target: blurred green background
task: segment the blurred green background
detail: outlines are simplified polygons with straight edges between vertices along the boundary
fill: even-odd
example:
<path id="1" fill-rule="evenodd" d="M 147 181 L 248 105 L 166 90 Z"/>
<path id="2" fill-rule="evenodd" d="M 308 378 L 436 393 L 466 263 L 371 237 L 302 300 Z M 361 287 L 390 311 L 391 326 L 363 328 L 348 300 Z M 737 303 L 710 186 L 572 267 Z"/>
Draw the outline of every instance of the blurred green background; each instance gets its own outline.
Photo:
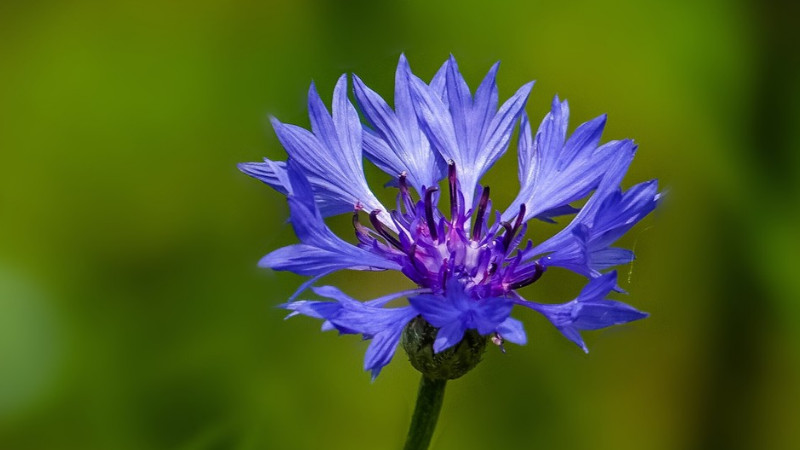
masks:
<path id="1" fill-rule="evenodd" d="M 427 79 L 452 51 L 473 88 L 494 60 L 501 60 L 500 91 L 506 97 L 527 80 L 538 79 L 527 109 L 537 124 L 556 92 L 572 102 L 572 126 L 605 112 L 610 115 L 605 139 L 635 138 L 641 147 L 625 184 L 657 177 L 670 192 L 666 203 L 622 240 L 640 259 L 620 271 L 628 302 L 652 314 L 647 321 L 585 335 L 592 353 L 585 355 L 530 310 L 516 313 L 526 323 L 530 342 L 503 355 L 489 348 L 484 363 L 463 379 L 450 383 L 433 448 L 660 449 L 800 449 L 800 281 L 795 260 L 800 253 L 800 80 L 794 12 L 778 2 L 695 1 L 651 2 L 396 2 L 118 1 L 38 1 L 0 2 L 0 449 L 399 449 L 412 411 L 418 377 L 401 351 L 373 384 L 361 367 L 366 342 L 319 331 L 319 322 L 304 317 L 285 322 L 278 305 L 301 283 L 301 277 L 257 269 L 256 262 L 264 253 L 293 240 L 282 196 L 236 171 L 236 162 L 284 157 L 266 119 L 268 114 L 306 126 L 305 95 L 312 78 L 327 100 L 340 73 L 354 72 L 389 99 L 397 56 L 405 51 L 415 72 Z M 402 282 L 392 275 L 342 273 L 328 279 L 359 299 L 375 297 Z M 522 294 L 545 301 L 567 301 L 581 289 L 582 279 L 553 271 Z M 514 149 L 488 177 L 498 206 L 512 199 L 516 186 Z M 534 240 L 551 232 L 537 225 Z M 333 220 L 336 229 L 349 234 L 346 224 Z M 385 178 L 370 171 L 376 187 Z"/>

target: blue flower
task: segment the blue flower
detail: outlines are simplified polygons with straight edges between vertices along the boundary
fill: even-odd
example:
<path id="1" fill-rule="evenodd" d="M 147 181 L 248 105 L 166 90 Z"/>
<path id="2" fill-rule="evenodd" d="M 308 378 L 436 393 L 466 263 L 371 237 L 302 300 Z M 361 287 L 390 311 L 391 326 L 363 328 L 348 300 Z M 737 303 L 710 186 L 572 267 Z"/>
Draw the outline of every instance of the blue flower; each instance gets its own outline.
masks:
<path id="1" fill-rule="evenodd" d="M 335 87 L 330 114 L 312 84 L 309 95 L 311 130 L 271 120 L 289 160 L 241 164 L 239 169 L 288 196 L 291 222 L 300 243 L 274 250 L 261 260 L 260 266 L 312 276 L 282 308 L 323 321 L 323 330 L 337 330 L 343 334 L 359 334 L 370 341 L 363 367 L 375 376 L 392 358 L 406 325 L 419 316 L 436 330 L 433 353 L 441 353 L 459 344 L 470 329 L 500 345 L 505 341 L 524 345 L 527 339 L 522 323 L 510 316 L 515 306 L 527 307 L 545 316 L 564 336 L 587 351 L 579 330 L 593 330 L 644 318 L 646 314 L 605 296 L 618 289 L 616 271 L 602 272 L 633 259 L 632 251 L 611 245 L 656 207 L 660 197 L 655 179 L 622 191 L 619 187 L 637 148 L 630 139 L 599 144 L 606 119 L 603 115 L 579 126 L 568 136 L 568 104 L 557 97 L 534 135 L 524 108 L 533 83 L 526 84 L 500 105 L 494 64 L 473 95 L 451 56 L 428 84 L 414 75 L 402 55 L 396 71 L 394 109 L 359 78 L 353 75 L 355 97 L 366 122 L 362 123 L 347 94 L 347 77 L 342 75 Z M 291 300 L 326 274 L 342 270 L 392 270 L 401 272 L 418 287 L 361 303 L 331 286 L 311 288 L 322 300 Z M 493 211 L 489 187 L 479 185 L 480 179 L 505 152 L 518 122 L 519 194 L 504 211 Z M 566 268 L 590 279 L 578 298 L 560 305 L 527 301 L 516 291 L 537 281 L 549 267 Z M 397 189 L 397 204 L 390 210 L 381 204 L 366 183 L 362 163 L 364 156 L 392 178 L 388 185 Z M 529 219 L 548 221 L 567 215 L 575 215 L 563 229 L 534 246 L 525 236 Z M 326 225 L 323 217 L 352 212 L 355 242 L 351 244 L 335 235 Z M 387 307 L 389 301 L 407 297 L 407 306 Z M 440 195 L 438 185 L 446 179 L 447 195 Z M 571 205 L 589 197 L 580 210 Z"/>

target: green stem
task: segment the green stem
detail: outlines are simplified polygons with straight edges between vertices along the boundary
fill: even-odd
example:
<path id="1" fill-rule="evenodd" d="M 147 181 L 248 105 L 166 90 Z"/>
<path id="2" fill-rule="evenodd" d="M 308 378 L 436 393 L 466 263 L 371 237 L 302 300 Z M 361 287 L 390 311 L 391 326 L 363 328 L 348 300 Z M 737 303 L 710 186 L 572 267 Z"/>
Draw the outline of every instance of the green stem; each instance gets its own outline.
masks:
<path id="1" fill-rule="evenodd" d="M 436 425 L 438 417 L 443 401 L 446 383 L 445 379 L 431 379 L 423 374 L 419 387 L 417 401 L 405 445 L 403 450 L 427 450 Z"/>

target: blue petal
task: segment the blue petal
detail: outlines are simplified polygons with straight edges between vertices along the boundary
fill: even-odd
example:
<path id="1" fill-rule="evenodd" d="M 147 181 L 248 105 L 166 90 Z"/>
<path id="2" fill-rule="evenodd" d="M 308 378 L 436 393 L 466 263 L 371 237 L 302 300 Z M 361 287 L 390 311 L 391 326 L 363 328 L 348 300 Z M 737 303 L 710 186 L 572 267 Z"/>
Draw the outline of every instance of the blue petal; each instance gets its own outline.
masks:
<path id="1" fill-rule="evenodd" d="M 494 81 L 497 65 L 493 66 L 473 100 L 466 83 L 460 73 L 455 59 L 451 57 L 446 72 L 446 100 L 441 99 L 437 92 L 416 77 L 410 76 L 412 93 L 417 105 L 417 113 L 423 129 L 434 147 L 441 153 L 445 160 L 452 160 L 456 164 L 461 189 L 467 209 L 471 207 L 478 181 L 505 151 L 517 120 L 523 109 L 533 83 L 528 83 L 521 88 L 497 110 Z"/>
<path id="2" fill-rule="evenodd" d="M 287 181 L 284 185 L 287 189 L 287 199 L 290 211 L 290 215 L 295 233 L 302 242 L 312 245 L 317 245 L 333 234 L 326 226 L 315 204 L 311 185 L 296 161 L 292 160 L 287 163 Z"/>
<path id="3" fill-rule="evenodd" d="M 446 105 L 435 90 L 414 75 L 410 75 L 409 79 L 413 98 L 416 106 L 415 110 L 420 121 L 420 125 L 431 143 L 441 154 L 445 160 L 456 160 L 459 155 L 459 148 L 453 126 L 453 120 Z"/>
<path id="4" fill-rule="evenodd" d="M 618 147 L 617 154 L 608 164 L 608 170 L 596 191 L 568 226 L 552 237 L 535 247 L 525 255 L 526 260 L 542 254 L 551 253 L 542 260 L 547 265 L 564 267 L 587 276 L 597 276 L 599 271 L 620 263 L 626 263 L 632 261 L 633 253 L 624 249 L 609 248 L 610 246 L 640 220 L 655 208 L 660 198 L 655 180 L 636 185 L 624 193 L 619 189 L 619 185 L 635 152 L 635 146 L 631 144 Z"/>
<path id="5" fill-rule="evenodd" d="M 255 162 L 241 163 L 237 165 L 240 171 L 268 185 L 279 192 L 285 195 L 288 191 L 284 184 L 284 180 L 286 180 L 286 163 L 273 161 L 266 159 L 263 163 Z"/>
<path id="6" fill-rule="evenodd" d="M 611 160 L 603 178 L 599 184 L 597 189 L 578 214 L 568 228 L 576 225 L 573 224 L 592 224 L 599 210 L 603 205 L 608 203 L 608 199 L 617 194 L 620 190 L 620 185 L 633 159 L 638 147 L 631 140 L 622 140 L 617 148 L 616 154 Z"/>
<path id="7" fill-rule="evenodd" d="M 411 72 L 408 61 L 403 53 L 399 58 L 395 74 L 395 83 L 394 98 L 395 112 L 398 119 L 401 123 L 408 124 L 417 124 L 417 118 L 415 113 L 413 100 L 411 95 L 409 75 Z M 418 125 L 415 129 L 419 130 Z"/>
<path id="8" fill-rule="evenodd" d="M 474 164 L 478 167 L 477 171 L 479 175 L 475 183 L 506 151 L 517 120 L 523 111 L 534 82 L 529 82 L 518 89 L 514 95 L 505 102 L 495 114 L 484 131 Z"/>
<path id="9" fill-rule="evenodd" d="M 595 231 L 595 240 L 596 246 L 608 246 L 628 231 L 639 221 L 655 209 L 660 198 L 656 179 L 635 185 L 623 193 L 617 190 L 611 193 L 599 207 L 593 218 L 592 227 Z"/>
<path id="10" fill-rule="evenodd" d="M 315 294 L 328 298 L 330 298 L 342 303 L 349 304 L 360 303 L 343 292 L 338 288 L 334 286 L 316 286 L 312 288 Z"/>
<path id="11" fill-rule="evenodd" d="M 299 300 L 301 301 L 290 302 L 279 305 L 282 308 L 292 311 L 291 313 L 287 315 L 287 319 L 301 314 L 313 318 L 327 320 L 328 317 L 331 317 L 341 309 L 341 304 L 334 302 L 325 302 L 319 301 Z"/>
<path id="12" fill-rule="evenodd" d="M 419 295 L 408 299 L 412 307 L 432 325 L 437 328 L 445 326 L 455 321 L 458 321 L 461 311 L 455 307 L 455 305 L 444 297 L 430 294 Z"/>
<path id="13" fill-rule="evenodd" d="M 345 334 L 360 334 L 366 339 L 372 340 L 365 354 L 364 369 L 371 371 L 374 379 L 383 367 L 391 361 L 404 328 L 418 314 L 411 307 L 389 308 L 374 305 L 384 299 L 363 303 L 349 297 L 337 288 L 330 286 L 314 287 L 315 294 L 335 300 L 333 301 L 311 301 L 303 300 L 284 304 L 280 306 L 293 312 L 289 315 L 302 314 L 311 317 L 324 320 L 328 330 L 332 327 Z"/>
<path id="14" fill-rule="evenodd" d="M 423 293 L 429 291 L 425 288 L 418 288 L 409 290 L 401 291 L 386 295 L 366 302 L 367 305 L 376 307 L 383 306 L 389 302 L 395 299 L 403 297 L 409 298 L 410 296 Z"/>
<path id="15" fill-rule="evenodd" d="M 498 107 L 499 96 L 496 81 L 496 76 L 499 66 L 499 62 L 493 65 L 476 91 L 474 101 L 474 107 L 472 112 L 473 120 L 473 126 L 477 126 L 477 128 L 483 130 L 487 129 Z"/>
<path id="16" fill-rule="evenodd" d="M 349 173 L 357 174 L 363 177 L 362 156 L 361 142 L 362 138 L 362 125 L 357 111 L 347 97 L 347 79 L 346 75 L 342 75 L 335 86 L 332 107 L 332 115 L 335 126 L 336 135 L 342 149 L 342 155 L 346 157 L 343 162 L 349 166 Z"/>
<path id="17" fill-rule="evenodd" d="M 397 69 L 395 95 L 396 111 L 392 111 L 388 104 L 376 93 L 367 87 L 358 77 L 354 75 L 355 92 L 359 105 L 367 120 L 374 129 L 366 132 L 364 138 L 364 150 L 370 160 L 391 176 L 396 177 L 405 172 L 408 182 L 422 195 L 426 187 L 435 186 L 446 174 L 446 164 L 439 154 L 431 149 L 428 141 L 421 129 L 414 111 L 410 92 L 409 79 L 411 72 L 405 57 L 401 56 Z"/>
<path id="18" fill-rule="evenodd" d="M 532 309 L 544 315 L 563 335 L 586 351 L 588 351 L 583 340 L 580 335 L 579 330 L 594 330 L 626 323 L 649 316 L 622 302 L 608 300 L 604 298 L 616 286 L 616 272 L 612 272 L 590 281 L 577 298 L 569 302 L 561 304 L 542 304 L 531 302 L 521 301 L 517 303 Z"/>
<path id="19" fill-rule="evenodd" d="M 602 135 L 607 119 L 606 115 L 604 114 L 580 125 L 567 140 L 564 146 L 564 152 L 569 156 L 560 160 L 558 169 L 562 170 L 571 162 L 570 158 L 578 155 L 586 149 L 595 149 L 598 145 Z"/>
<path id="20" fill-rule="evenodd" d="M 543 221 L 549 223 L 557 223 L 554 219 L 556 217 L 566 215 L 571 215 L 577 213 L 581 209 L 575 208 L 568 204 L 566 204 L 561 206 L 549 209 L 535 216 L 535 218 Z"/>
<path id="21" fill-rule="evenodd" d="M 590 280 L 580 293 L 576 300 L 580 302 L 587 302 L 602 299 L 611 292 L 616 284 L 617 274 L 616 270 L 600 276 L 594 279 Z"/>
<path id="22" fill-rule="evenodd" d="M 290 160 L 287 166 L 288 182 L 286 187 L 292 225 L 301 243 L 281 248 L 272 252 L 263 258 L 259 265 L 277 270 L 287 270 L 303 275 L 314 275 L 340 269 L 369 270 L 392 269 L 397 270 L 401 267 L 397 263 L 388 260 L 382 256 L 352 245 L 339 238 L 326 226 L 314 202 L 310 184 L 294 160 Z"/>
<path id="23" fill-rule="evenodd" d="M 592 251 L 590 256 L 592 264 L 597 270 L 601 270 L 620 265 L 628 264 L 635 259 L 634 253 L 630 250 L 621 248 L 615 248 L 611 247 L 593 251 Z"/>
<path id="24" fill-rule="evenodd" d="M 476 327 L 481 334 L 485 335 L 495 331 L 500 324 L 504 323 L 509 316 L 513 307 L 513 302 L 503 297 L 493 297 L 476 301 L 478 313 L 476 318 Z"/>
<path id="25" fill-rule="evenodd" d="M 434 327 L 455 330 L 454 324 L 458 324 L 461 329 L 477 329 L 480 334 L 486 335 L 495 331 L 508 318 L 513 307 L 513 301 L 503 297 L 495 297 L 479 299 L 471 297 L 469 292 L 465 291 L 463 285 L 453 276 L 448 281 L 445 296 L 429 294 L 420 295 L 409 298 L 409 302 L 414 309 Z"/>
<path id="26" fill-rule="evenodd" d="M 434 76 L 431 81 L 430 86 L 434 93 L 436 93 L 442 101 L 447 102 L 446 83 L 447 73 L 449 69 L 450 60 L 448 58 L 440 67 Z"/>
<path id="27" fill-rule="evenodd" d="M 358 104 L 365 117 L 371 126 L 375 129 L 377 134 L 385 141 L 389 148 L 400 149 L 411 147 L 411 143 L 407 142 L 408 138 L 406 137 L 403 125 L 387 103 L 375 92 L 366 86 L 358 76 L 353 75 L 354 90 Z M 403 164 L 396 154 L 391 154 L 387 155 L 376 155 L 383 158 L 397 160 L 396 164 L 399 166 Z M 388 174 L 392 175 L 396 175 L 404 170 L 396 170 Z M 414 120 L 416 123 L 416 116 Z"/>
<path id="28" fill-rule="evenodd" d="M 351 251 L 353 249 L 361 250 L 356 247 L 340 251 L 301 244 L 295 244 L 278 249 L 264 256 L 258 263 L 259 267 L 268 268 L 278 271 L 289 271 L 300 275 L 309 276 L 343 269 L 360 270 L 376 270 L 399 269 L 399 266 L 378 256 Z"/>
<path id="29" fill-rule="evenodd" d="M 519 162 L 520 166 L 520 180 L 530 184 L 533 180 L 529 179 L 534 170 L 545 171 L 553 171 L 565 145 L 569 115 L 569 105 L 565 99 L 562 103 L 557 95 L 552 99 L 551 110 L 545 117 L 540 125 L 535 138 L 536 142 L 531 139 L 530 126 L 525 124 L 528 131 L 524 134 L 525 138 L 524 146 L 520 146 Z"/>
<path id="30" fill-rule="evenodd" d="M 527 337 L 522 323 L 519 320 L 509 317 L 499 325 L 496 330 L 499 335 L 505 340 L 519 345 L 525 345 L 527 342 Z"/>
<path id="31" fill-rule="evenodd" d="M 309 92 L 309 114 L 313 133 L 300 127 L 284 124 L 272 117 L 272 123 L 278 138 L 291 158 L 300 164 L 312 184 L 317 197 L 326 199 L 325 212 L 332 214 L 350 211 L 359 204 L 368 211 L 382 210 L 381 217 L 389 226 L 393 227 L 390 219 L 384 208 L 369 189 L 364 176 L 362 162 L 362 128 L 357 112 L 347 98 L 347 78 L 343 75 L 339 80 L 334 91 L 333 114 L 329 113 L 312 83 Z"/>
<path id="32" fill-rule="evenodd" d="M 446 77 L 446 92 L 449 104 L 449 108 L 451 116 L 457 143 L 459 148 L 464 152 L 470 153 L 477 147 L 477 137 L 473 135 L 480 132 L 480 128 L 476 129 L 470 121 L 470 117 L 472 108 L 472 97 L 468 86 L 459 71 L 458 66 L 452 54 L 449 60 L 449 65 Z M 454 159 L 458 165 L 460 160 Z M 469 157 L 475 155 L 464 155 Z"/>
<path id="33" fill-rule="evenodd" d="M 557 96 L 553 100 L 551 111 L 543 120 L 535 137 L 531 140 L 531 129 L 526 116 L 522 117 L 518 154 L 519 162 L 520 193 L 503 215 L 504 220 L 510 220 L 518 213 L 521 203 L 527 205 L 525 220 L 535 217 L 541 217 L 547 220 L 554 213 L 559 212 L 570 203 L 586 196 L 591 190 L 596 188 L 611 164 L 625 148 L 633 145 L 631 141 L 612 141 L 598 148 L 597 146 L 605 123 L 605 116 L 601 116 L 578 127 L 568 140 L 566 134 L 569 111 L 567 101 L 560 102 Z"/>
<path id="34" fill-rule="evenodd" d="M 532 256 L 555 249 L 554 251 L 538 261 L 548 267 L 562 267 L 590 278 L 597 277 L 600 273 L 592 269 L 590 255 L 588 248 L 589 230 L 587 226 L 582 224 L 576 224 L 573 228 L 569 226 L 553 237 L 531 250 L 527 256 Z"/>
<path id="35" fill-rule="evenodd" d="M 368 336 L 373 336 L 399 324 L 402 328 L 408 321 L 417 316 L 417 312 L 411 307 L 385 308 L 375 302 L 384 300 L 378 299 L 366 302 L 361 302 L 351 298 L 337 288 L 330 286 L 314 287 L 314 292 L 318 295 L 336 300 L 340 308 L 335 315 L 323 317 L 329 320 L 337 327 L 343 327 Z M 317 302 L 321 303 L 333 303 L 331 302 Z"/>
<path id="36" fill-rule="evenodd" d="M 572 325 L 581 330 L 594 330 L 645 318 L 649 315 L 621 302 L 606 300 L 583 303 Z"/>
<path id="37" fill-rule="evenodd" d="M 364 370 L 371 371 L 373 382 L 378 375 L 383 367 L 389 363 L 393 357 L 396 351 L 398 343 L 401 337 L 407 321 L 401 322 L 373 336 L 370 344 L 365 354 L 364 365 Z"/>
<path id="38" fill-rule="evenodd" d="M 333 119 L 318 92 L 314 83 L 312 82 L 309 88 L 308 97 L 308 109 L 311 126 L 313 133 L 325 147 L 329 148 L 333 154 L 338 154 L 345 158 L 347 156 L 343 154 L 347 149 L 343 149 L 340 145 Z M 342 75 L 340 79 L 346 79 L 346 75 Z M 336 86 L 335 91 L 338 87 L 339 81 Z"/>
<path id="39" fill-rule="evenodd" d="M 573 240 L 561 243 L 564 249 L 579 246 L 584 249 L 586 258 L 585 263 L 589 270 L 595 272 L 620 264 L 626 264 L 634 259 L 634 253 L 626 249 L 609 247 L 656 207 L 660 197 L 657 191 L 657 183 L 653 180 L 635 186 L 623 193 L 617 190 L 611 192 L 602 200 L 588 206 L 591 214 L 580 217 L 578 227 L 572 230 L 583 229 L 584 236 L 579 239 L 573 234 Z M 569 257 L 560 249 L 551 255 L 552 260 L 569 261 Z"/>
<path id="40" fill-rule="evenodd" d="M 288 193 L 287 188 L 288 184 L 286 170 L 286 162 L 280 161 L 272 161 L 265 158 L 264 162 L 241 163 L 237 166 L 242 172 L 267 184 L 278 191 L 284 194 Z M 307 175 L 310 183 L 314 192 L 314 199 L 317 207 L 323 217 L 327 217 L 340 214 L 346 212 L 352 212 L 354 206 L 349 203 L 342 201 L 341 196 L 328 189 L 329 182 L 325 179 L 321 179 L 313 175 Z"/>
<path id="41" fill-rule="evenodd" d="M 563 336 L 580 347 L 585 353 L 588 353 L 588 348 L 585 343 L 578 329 L 574 327 L 568 326 L 557 326 L 556 328 L 561 332 Z"/>
<path id="42" fill-rule="evenodd" d="M 434 353 L 438 353 L 458 344 L 462 339 L 466 329 L 462 323 L 458 321 L 446 325 L 438 330 L 433 346 Z"/>

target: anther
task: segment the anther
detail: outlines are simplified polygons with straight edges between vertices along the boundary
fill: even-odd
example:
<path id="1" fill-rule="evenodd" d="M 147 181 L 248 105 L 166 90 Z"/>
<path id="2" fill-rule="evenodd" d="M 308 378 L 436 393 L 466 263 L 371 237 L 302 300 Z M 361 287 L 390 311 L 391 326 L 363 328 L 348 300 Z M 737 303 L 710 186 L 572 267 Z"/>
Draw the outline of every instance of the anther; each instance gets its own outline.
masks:
<path id="1" fill-rule="evenodd" d="M 483 217 L 485 213 L 488 203 L 490 192 L 490 188 L 487 186 L 483 189 L 475 217 L 475 221 L 472 232 L 472 240 L 478 240 L 481 235 L 483 223 Z"/>
<path id="2" fill-rule="evenodd" d="M 491 262 L 487 268 L 484 271 L 482 278 L 479 283 L 480 284 L 484 283 L 486 280 L 493 276 L 496 271 L 498 267 L 498 266 L 495 262 Z"/>
<path id="3" fill-rule="evenodd" d="M 407 254 L 411 262 L 412 266 L 419 273 L 424 275 L 426 273 L 419 265 L 419 263 L 416 257 L 416 251 L 417 247 L 416 243 L 412 243 L 407 251 Z"/>
<path id="4" fill-rule="evenodd" d="M 525 214 L 526 208 L 524 203 L 520 205 L 520 210 L 516 218 L 514 225 L 509 229 L 508 223 L 504 221 L 503 226 L 506 230 L 504 237 L 503 244 L 505 249 L 509 251 L 508 247 L 512 241 L 514 237 L 519 230 L 522 224 L 523 219 Z"/>
<path id="5" fill-rule="evenodd" d="M 503 221 L 501 224 L 505 231 L 502 241 L 503 248 L 508 251 L 508 246 L 511 241 L 513 237 L 513 229 L 512 225 L 508 222 Z"/>
<path id="6" fill-rule="evenodd" d="M 449 271 L 448 266 L 447 268 L 449 262 L 448 258 L 444 258 L 442 261 L 441 274 L 441 285 L 443 289 L 445 289 L 447 285 L 447 283 Z"/>
<path id="7" fill-rule="evenodd" d="M 370 221 L 373 226 L 378 233 L 387 240 L 390 244 L 399 249 L 402 250 L 402 246 L 399 241 L 386 230 L 383 225 L 377 217 L 381 210 L 373 210 L 370 214 Z"/>
<path id="8" fill-rule="evenodd" d="M 354 228 L 356 233 L 356 237 L 360 239 L 363 238 L 369 238 L 369 233 L 366 227 L 361 224 L 359 220 L 359 216 L 360 208 L 357 207 L 354 211 L 352 217 L 352 224 Z"/>
<path id="9" fill-rule="evenodd" d="M 407 174 L 408 173 L 404 171 L 402 172 L 401 172 L 398 179 L 399 189 L 400 191 L 404 196 L 408 195 Z"/>
<path id="10" fill-rule="evenodd" d="M 448 165 L 448 173 L 449 189 L 451 212 L 451 221 L 455 222 L 457 217 L 458 211 L 458 198 L 457 185 L 456 166 L 454 160 L 449 160 Z"/>
<path id="11" fill-rule="evenodd" d="M 546 268 L 537 261 L 534 265 L 534 273 L 529 277 L 520 281 L 511 284 L 507 287 L 514 290 L 518 289 L 531 284 L 538 280 L 542 275 Z"/>
<path id="12" fill-rule="evenodd" d="M 406 212 L 413 211 L 414 205 L 408 188 L 407 177 L 407 173 L 408 172 L 404 171 L 399 174 L 398 179 L 399 194 L 397 204 L 397 210 L 400 211 L 404 208 Z"/>
<path id="13" fill-rule="evenodd" d="M 517 216 L 514 226 L 514 231 L 515 233 L 519 230 L 525 215 L 526 210 L 526 206 L 523 202 L 520 206 L 520 210 L 518 215 Z"/>
<path id="14" fill-rule="evenodd" d="M 433 240 L 438 240 L 438 236 L 436 222 L 434 218 L 433 211 L 433 207 L 432 198 L 434 192 L 438 191 L 438 188 L 434 187 L 430 187 L 426 189 L 424 205 L 425 205 L 426 220 L 430 235 Z"/>

